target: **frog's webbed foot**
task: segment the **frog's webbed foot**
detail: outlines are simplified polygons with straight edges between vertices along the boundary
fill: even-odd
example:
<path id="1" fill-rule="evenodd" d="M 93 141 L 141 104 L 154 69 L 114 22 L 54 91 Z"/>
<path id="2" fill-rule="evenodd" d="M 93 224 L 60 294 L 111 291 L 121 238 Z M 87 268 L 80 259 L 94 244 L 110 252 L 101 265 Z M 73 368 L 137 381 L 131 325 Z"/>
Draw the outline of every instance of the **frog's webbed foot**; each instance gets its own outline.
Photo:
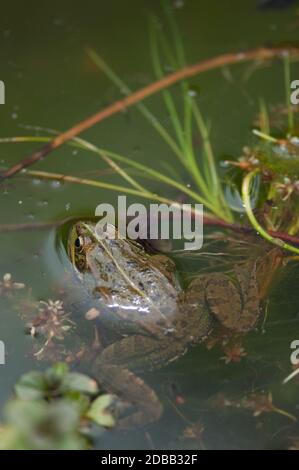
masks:
<path id="1" fill-rule="evenodd" d="M 233 325 L 237 325 L 242 311 L 242 306 L 240 293 L 231 280 L 224 274 L 218 273 L 213 276 L 212 281 L 207 284 L 206 289 L 206 296 L 209 306 L 212 312 L 225 328 L 231 329 Z"/>
<path id="2" fill-rule="evenodd" d="M 242 294 L 232 281 L 224 274 L 218 273 L 213 276 L 213 282 L 208 283 L 206 287 L 206 296 L 211 310 L 224 327 L 235 332 L 242 333 L 246 333 L 253 329 L 258 317 L 259 311 L 259 306 L 257 286 L 252 283 L 249 285 L 247 298 L 242 298 Z"/>
<path id="3" fill-rule="evenodd" d="M 123 367 L 115 365 L 100 365 L 97 371 L 95 371 L 97 380 L 103 388 L 117 397 L 122 403 L 123 412 L 118 416 L 117 429 L 124 430 L 144 426 L 158 420 L 163 412 L 163 408 L 154 390 L 147 385 L 142 379 Z"/>

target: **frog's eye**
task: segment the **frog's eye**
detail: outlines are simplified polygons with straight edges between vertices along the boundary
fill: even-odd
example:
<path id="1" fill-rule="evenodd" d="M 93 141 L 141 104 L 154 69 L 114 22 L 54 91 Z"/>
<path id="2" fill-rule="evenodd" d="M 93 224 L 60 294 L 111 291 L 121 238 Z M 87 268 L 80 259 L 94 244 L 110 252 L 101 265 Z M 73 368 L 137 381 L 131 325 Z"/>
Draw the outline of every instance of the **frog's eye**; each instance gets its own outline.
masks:
<path id="1" fill-rule="evenodd" d="M 74 243 L 76 250 L 78 251 L 82 250 L 82 249 L 84 245 L 84 241 L 83 237 L 79 236 L 80 237 L 77 237 Z"/>

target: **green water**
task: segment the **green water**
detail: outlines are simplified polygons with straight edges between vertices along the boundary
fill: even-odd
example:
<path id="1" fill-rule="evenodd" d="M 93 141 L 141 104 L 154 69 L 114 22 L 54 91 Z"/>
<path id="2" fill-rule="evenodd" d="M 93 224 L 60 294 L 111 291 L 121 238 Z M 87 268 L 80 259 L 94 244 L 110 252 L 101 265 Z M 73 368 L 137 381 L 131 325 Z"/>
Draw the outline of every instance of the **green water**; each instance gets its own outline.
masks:
<path id="1" fill-rule="evenodd" d="M 132 89 L 142 87 L 154 79 L 149 53 L 148 28 L 148 14 L 152 13 L 162 19 L 160 2 L 147 0 L 109 1 L 98 0 L 83 2 L 11 2 L 1 7 L 0 28 L 1 45 L 0 49 L 1 77 L 6 86 L 6 105 L 0 106 L 1 136 L 12 136 L 34 133 L 23 126 L 38 126 L 63 130 L 122 96 L 114 87 L 87 59 L 84 48 L 90 47 L 99 52 Z M 212 410 L 206 400 L 220 392 L 230 396 L 261 389 L 273 391 L 275 405 L 298 416 L 298 382 L 282 387 L 281 381 L 291 371 L 289 344 L 298 335 L 299 305 L 297 294 L 299 272 L 294 266 L 281 281 L 271 296 L 265 331 L 250 334 L 245 341 L 248 356 L 240 364 L 224 365 L 219 350 L 208 351 L 202 346 L 195 348 L 177 362 L 155 373 L 147 374 L 144 378 L 154 387 L 165 406 L 165 412 L 160 422 L 141 432 L 118 433 L 106 432 L 98 436 L 97 448 L 166 448 L 201 447 L 195 440 L 182 440 L 182 433 L 185 427 L 199 420 L 204 428 L 202 442 L 205 448 L 263 448 L 284 447 L 288 445 L 287 437 L 298 434 L 298 427 L 285 417 L 267 413 L 255 419 L 249 411 Z M 277 44 L 298 39 L 299 17 L 295 6 L 285 10 L 259 11 L 254 0 L 232 0 L 208 2 L 201 0 L 187 0 L 174 13 L 184 41 L 188 62 L 192 63 L 221 53 L 241 50 L 267 44 Z M 230 68 L 230 74 L 217 71 L 192 79 L 192 85 L 200 87 L 201 110 L 212 123 L 212 140 L 216 155 L 239 155 L 243 146 L 253 141 L 250 126 L 257 112 L 260 97 L 273 105 L 284 102 L 283 69 L 280 62 L 259 69 L 248 81 L 243 78 L 249 66 L 243 65 Z M 3 183 L 0 189 L 0 223 L 7 224 L 47 222 L 73 216 L 93 215 L 96 206 L 101 202 L 115 203 L 117 195 L 109 191 L 67 184 L 61 185 L 19 177 Z M 65 273 L 56 249 L 55 229 L 26 232 L 0 233 L 0 276 L 7 272 L 31 288 L 35 299 L 54 298 L 56 285 Z M 115 116 L 84 133 L 85 138 L 96 144 L 158 167 L 162 160 L 180 169 L 169 149 L 135 109 Z M 32 339 L 24 334 L 24 325 L 6 300 L 0 299 L 0 339 L 6 343 L 7 364 L 0 367 L 0 406 L 11 396 L 13 384 L 23 372 L 46 365 L 34 361 L 30 355 Z M 102 172 L 105 167 L 99 159 L 86 152 L 64 147 L 34 167 L 38 169 L 88 177 L 99 175 L 105 180 L 122 184 L 121 178 Z M 0 164 L 3 168 L 13 164 L 36 147 L 32 144 L 0 145 Z M 147 102 L 168 129 L 172 127 L 160 97 L 153 97 Z M 173 383 L 185 400 L 185 404 L 177 405 L 178 411 L 171 405 Z M 298 64 L 292 67 L 292 78 L 299 79 Z M 157 182 L 151 182 L 152 191 L 160 189 Z M 170 191 L 166 196 L 175 197 L 175 193 Z"/>

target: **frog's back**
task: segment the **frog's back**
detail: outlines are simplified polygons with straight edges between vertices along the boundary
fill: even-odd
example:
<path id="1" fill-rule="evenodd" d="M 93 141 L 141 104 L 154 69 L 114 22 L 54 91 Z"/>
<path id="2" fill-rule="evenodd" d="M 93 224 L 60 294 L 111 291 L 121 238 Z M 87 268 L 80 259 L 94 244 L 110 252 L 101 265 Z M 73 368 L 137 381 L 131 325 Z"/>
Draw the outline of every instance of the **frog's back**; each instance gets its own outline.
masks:
<path id="1" fill-rule="evenodd" d="M 160 265 L 158 260 L 151 261 L 155 256 L 151 257 L 135 244 L 130 244 L 125 240 L 109 240 L 104 251 L 100 245 L 96 245 L 87 253 L 88 265 L 93 273 L 94 283 L 92 295 L 97 298 L 100 303 L 104 303 L 117 318 L 132 322 L 140 321 L 159 324 L 166 319 L 171 322 L 171 317 L 177 314 L 177 298 L 180 287 L 175 275 L 175 269 L 171 264 L 167 267 Z"/>

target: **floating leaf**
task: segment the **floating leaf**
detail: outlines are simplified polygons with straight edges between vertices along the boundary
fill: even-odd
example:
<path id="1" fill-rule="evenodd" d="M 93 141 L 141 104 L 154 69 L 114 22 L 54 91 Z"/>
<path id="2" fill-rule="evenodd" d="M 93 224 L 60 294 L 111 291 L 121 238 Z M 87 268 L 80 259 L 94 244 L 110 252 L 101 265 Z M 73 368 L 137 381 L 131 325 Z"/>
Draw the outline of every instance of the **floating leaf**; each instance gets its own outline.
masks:
<path id="1" fill-rule="evenodd" d="M 58 362 L 46 371 L 46 376 L 49 377 L 53 377 L 62 379 L 68 372 L 69 370 L 69 368 L 66 363 Z"/>
<path id="2" fill-rule="evenodd" d="M 93 395 L 98 392 L 98 386 L 96 381 L 87 376 L 83 374 L 73 372 L 75 373 L 70 373 L 66 375 L 63 381 L 62 388 L 62 392 L 72 391 L 76 391 Z"/>
<path id="3" fill-rule="evenodd" d="M 86 416 L 96 423 L 101 426 L 110 428 L 115 426 L 116 422 L 115 418 L 111 412 L 111 406 L 113 405 L 114 399 L 113 395 L 108 394 L 104 394 L 95 399 L 92 404 Z"/>
<path id="4" fill-rule="evenodd" d="M 87 449 L 87 442 L 81 435 L 79 431 L 80 419 L 79 407 L 70 401 L 65 399 L 60 399 L 49 403 L 49 402 L 39 400 L 29 401 L 15 399 L 10 401 L 6 408 L 6 416 L 8 424 L 0 429 L 1 440 L 0 449 L 19 449 L 50 450 Z"/>
<path id="5" fill-rule="evenodd" d="M 90 398 L 83 394 L 83 393 L 76 391 L 72 391 L 65 394 L 65 398 L 66 398 L 70 401 L 71 401 L 77 406 L 79 411 L 80 411 L 81 415 L 85 414 L 89 408 L 90 404 Z"/>
<path id="6" fill-rule="evenodd" d="M 45 379 L 43 373 L 37 371 L 33 371 L 23 375 L 15 386 L 15 392 L 17 397 L 24 400 L 34 400 L 39 399 L 43 397 L 45 393 L 46 385 Z"/>

